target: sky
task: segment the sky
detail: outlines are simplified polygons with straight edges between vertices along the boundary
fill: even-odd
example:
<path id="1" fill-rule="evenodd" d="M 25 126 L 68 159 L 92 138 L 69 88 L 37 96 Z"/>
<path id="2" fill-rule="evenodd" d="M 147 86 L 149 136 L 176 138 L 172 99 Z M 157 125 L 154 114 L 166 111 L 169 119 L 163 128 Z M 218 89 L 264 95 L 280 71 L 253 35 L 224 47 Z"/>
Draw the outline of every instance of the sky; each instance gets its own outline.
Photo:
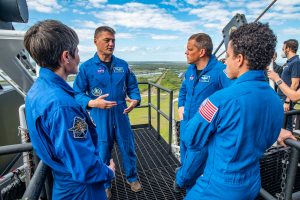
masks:
<path id="1" fill-rule="evenodd" d="M 56 19 L 73 28 L 77 33 L 80 40 L 79 51 L 82 62 L 93 56 L 96 50 L 93 40 L 94 31 L 98 26 L 105 25 L 110 26 L 116 30 L 116 45 L 114 54 L 119 57 L 128 61 L 186 61 L 185 53 L 187 40 L 192 34 L 202 32 L 209 34 L 213 41 L 214 49 L 219 45 L 223 38 L 222 30 L 237 12 L 245 15 L 248 22 L 254 21 L 259 15 L 273 0 L 188 0 L 184 1 L 180 0 L 27 0 L 29 11 L 29 20 L 28 24 L 14 23 L 15 30 L 25 31 L 32 25 L 38 21 L 46 19 Z M 264 23 L 268 22 L 274 32 L 277 36 L 278 41 L 276 50 L 278 54 L 278 62 L 282 64 L 285 60 L 280 57 L 283 42 L 288 39 L 296 39 L 300 42 L 300 0 L 278 0 L 261 19 L 260 21 Z M 225 49 L 224 44 L 217 54 L 218 55 Z"/>

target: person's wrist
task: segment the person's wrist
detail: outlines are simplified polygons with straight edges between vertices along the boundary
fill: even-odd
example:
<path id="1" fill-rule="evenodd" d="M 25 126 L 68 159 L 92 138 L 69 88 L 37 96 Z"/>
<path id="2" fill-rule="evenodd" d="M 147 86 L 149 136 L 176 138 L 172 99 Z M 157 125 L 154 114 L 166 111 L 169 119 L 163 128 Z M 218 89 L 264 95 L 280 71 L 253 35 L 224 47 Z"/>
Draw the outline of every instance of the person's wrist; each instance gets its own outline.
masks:
<path id="1" fill-rule="evenodd" d="M 279 80 L 275 81 L 276 85 L 278 86 L 283 83 L 282 79 L 277 79 Z"/>
<path id="2" fill-rule="evenodd" d="M 94 107 L 94 100 L 90 100 L 88 104 L 89 107 L 92 108 Z"/>
<path id="3" fill-rule="evenodd" d="M 285 101 L 286 104 L 290 104 L 290 101 Z"/>

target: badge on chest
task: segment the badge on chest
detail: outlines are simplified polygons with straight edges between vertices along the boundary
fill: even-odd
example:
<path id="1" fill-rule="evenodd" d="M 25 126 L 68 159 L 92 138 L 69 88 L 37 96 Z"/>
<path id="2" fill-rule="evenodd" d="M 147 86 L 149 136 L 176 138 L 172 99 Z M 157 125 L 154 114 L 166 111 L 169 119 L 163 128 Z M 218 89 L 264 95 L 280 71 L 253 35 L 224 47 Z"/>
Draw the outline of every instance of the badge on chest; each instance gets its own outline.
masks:
<path id="1" fill-rule="evenodd" d="M 113 71 L 116 73 L 124 73 L 124 68 L 122 67 L 113 67 Z"/>
<path id="2" fill-rule="evenodd" d="M 96 72 L 101 74 L 105 72 L 105 68 L 101 67 L 97 70 L 98 71 Z"/>
<path id="3" fill-rule="evenodd" d="M 202 75 L 199 80 L 199 82 L 210 82 L 210 76 L 206 75 Z"/>

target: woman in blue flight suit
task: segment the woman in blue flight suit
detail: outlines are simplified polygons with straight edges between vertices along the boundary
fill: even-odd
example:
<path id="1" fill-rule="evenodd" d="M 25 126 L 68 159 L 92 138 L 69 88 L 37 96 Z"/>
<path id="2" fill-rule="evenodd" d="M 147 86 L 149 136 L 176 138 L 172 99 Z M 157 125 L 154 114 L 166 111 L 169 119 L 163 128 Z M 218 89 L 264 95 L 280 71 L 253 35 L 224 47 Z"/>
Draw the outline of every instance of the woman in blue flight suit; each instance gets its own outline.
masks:
<path id="1" fill-rule="evenodd" d="M 256 198 L 261 187 L 260 180 L 260 172 L 259 161 L 265 150 L 271 146 L 276 140 L 279 134 L 283 118 L 283 109 L 279 98 L 275 92 L 265 81 L 264 71 L 270 62 L 275 50 L 276 42 L 276 37 L 270 28 L 266 25 L 259 23 L 251 23 L 242 26 L 231 34 L 228 46 L 226 62 L 227 66 L 226 70 L 229 78 L 237 78 L 233 84 L 227 88 L 219 91 L 207 98 L 201 105 L 198 112 L 189 122 L 187 126 L 186 131 L 190 139 L 183 141 L 187 147 L 186 157 L 184 162 L 185 168 L 193 168 L 193 166 L 202 165 L 201 161 L 197 159 L 198 155 L 202 155 L 203 147 L 208 146 L 208 157 L 203 175 L 197 179 L 196 183 L 187 195 L 185 199 L 215 200 L 220 199 L 226 200 L 239 199 L 251 200 Z"/>
<path id="2" fill-rule="evenodd" d="M 199 33 L 191 36 L 188 40 L 186 53 L 187 61 L 190 65 L 185 74 L 185 78 L 179 91 L 178 104 L 179 109 L 178 109 L 180 121 L 180 148 L 181 164 L 183 165 L 185 158 L 186 147 L 182 140 L 184 140 L 186 136 L 185 129 L 187 123 L 197 112 L 200 105 L 203 100 L 215 92 L 231 84 L 231 80 L 227 76 L 225 72 L 225 65 L 217 60 L 215 56 L 211 55 L 213 47 L 211 39 L 206 33 Z M 180 188 L 185 186 L 188 188 L 192 186 L 199 175 L 203 173 L 203 165 L 202 170 L 195 169 L 196 174 L 187 176 L 185 176 L 185 168 L 179 168 L 177 172 L 176 181 L 177 184 Z"/>
<path id="3" fill-rule="evenodd" d="M 54 179 L 53 190 L 53 199 L 57 200 L 61 199 L 65 200 L 72 199 L 93 200 L 106 199 L 104 187 L 104 183 L 111 180 L 114 176 L 114 164 L 112 160 L 109 166 L 105 165 L 98 156 L 99 152 L 98 140 L 95 127 L 92 122 L 87 112 L 81 108 L 74 98 L 74 91 L 65 81 L 68 75 L 77 73 L 77 67 L 80 60 L 77 47 L 79 41 L 75 31 L 60 22 L 53 20 L 47 20 L 38 23 L 31 27 L 26 33 L 24 39 L 24 44 L 33 59 L 41 66 L 40 75 L 29 91 L 26 97 L 26 117 L 30 136 L 34 149 L 41 160 L 51 167 Z"/>

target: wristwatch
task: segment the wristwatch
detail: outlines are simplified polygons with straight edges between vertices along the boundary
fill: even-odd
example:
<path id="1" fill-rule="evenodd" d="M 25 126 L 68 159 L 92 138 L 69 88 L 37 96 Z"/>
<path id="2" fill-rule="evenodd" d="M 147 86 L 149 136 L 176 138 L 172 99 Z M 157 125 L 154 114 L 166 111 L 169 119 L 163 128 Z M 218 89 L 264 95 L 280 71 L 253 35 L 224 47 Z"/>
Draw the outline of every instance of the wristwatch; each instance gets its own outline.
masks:
<path id="1" fill-rule="evenodd" d="M 278 86 L 284 82 L 280 79 L 281 80 L 276 81 L 276 85 Z"/>

